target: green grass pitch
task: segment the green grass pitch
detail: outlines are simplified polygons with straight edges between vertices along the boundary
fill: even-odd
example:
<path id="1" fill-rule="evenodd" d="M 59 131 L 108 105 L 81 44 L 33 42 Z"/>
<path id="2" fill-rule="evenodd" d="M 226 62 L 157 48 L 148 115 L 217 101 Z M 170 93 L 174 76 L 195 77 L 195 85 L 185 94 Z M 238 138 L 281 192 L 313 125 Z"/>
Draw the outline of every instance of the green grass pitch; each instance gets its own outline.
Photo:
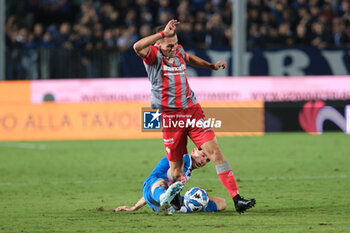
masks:
<path id="1" fill-rule="evenodd" d="M 210 163 L 205 167 L 194 172 L 192 178 L 187 184 L 183 192 L 194 186 L 198 186 L 207 190 L 210 195 L 217 195 L 226 198 L 228 208 L 224 212 L 214 213 L 177 214 L 170 216 L 156 215 L 146 206 L 136 212 L 127 212 L 113 213 L 112 209 L 120 205 L 132 205 L 140 198 L 143 181 L 150 173 L 159 160 L 164 156 L 164 148 L 161 139 L 147 140 L 18 142 L 0 142 L 0 232 L 221 232 L 257 232 L 262 233 L 285 232 L 350 232 L 350 136 L 340 133 L 330 133 L 322 135 L 310 135 L 302 133 L 289 134 L 268 134 L 264 136 L 248 137 L 218 137 L 219 144 L 226 157 L 231 164 L 241 193 L 246 198 L 256 198 L 258 205 L 241 215 L 236 213 L 231 199 L 217 177 L 214 165 Z"/>

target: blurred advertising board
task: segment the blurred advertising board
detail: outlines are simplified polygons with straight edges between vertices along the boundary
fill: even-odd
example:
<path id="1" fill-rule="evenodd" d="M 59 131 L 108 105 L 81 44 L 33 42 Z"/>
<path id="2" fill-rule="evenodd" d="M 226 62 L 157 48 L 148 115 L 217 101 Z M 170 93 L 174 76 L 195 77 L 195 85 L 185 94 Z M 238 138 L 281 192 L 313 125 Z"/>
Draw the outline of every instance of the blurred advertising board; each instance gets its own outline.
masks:
<path id="1" fill-rule="evenodd" d="M 303 131 L 312 134 L 321 134 L 326 131 L 341 131 L 347 134 L 350 134 L 350 101 L 300 101 L 296 102 L 265 102 L 265 132 L 293 132 Z"/>
<path id="2" fill-rule="evenodd" d="M 0 84 L 0 105 L 5 104 L 27 104 L 31 103 L 31 86 L 30 81 L 1 81 Z"/>
<path id="3" fill-rule="evenodd" d="M 197 78 L 189 78 L 189 84 L 200 102 L 204 101 L 208 102 L 243 101 L 264 101 L 268 102 L 285 101 L 322 100 L 346 100 L 350 99 L 350 76 L 323 76 L 315 77 L 306 77 L 266 77 L 224 78 L 215 77 Z M 49 100 L 59 103 L 83 103 L 106 102 L 149 102 L 151 86 L 147 78 L 135 78 L 115 79 L 110 79 L 50 80 L 31 81 L 31 103 L 36 104 Z"/>
<path id="4" fill-rule="evenodd" d="M 7 141 L 36 140 L 73 140 L 96 139 L 128 139 L 151 138 L 161 138 L 161 132 L 146 132 L 142 130 L 143 115 L 142 110 L 149 105 L 144 102 L 134 102 L 132 103 L 77 103 L 73 104 L 55 103 L 29 104 L 5 105 L 1 105 L 0 118 L 0 141 Z M 219 104 L 215 104 L 215 108 L 237 108 L 232 116 L 226 115 L 225 119 L 229 121 L 233 121 L 238 125 L 243 125 L 245 129 L 249 128 L 249 132 L 233 131 L 220 132 L 216 134 L 220 136 L 245 135 L 262 135 L 264 130 L 264 118 L 263 102 L 228 102 Z M 212 112 L 208 112 L 208 116 L 213 116 L 220 120 L 223 116 Z M 202 106 L 207 107 L 214 107 L 213 103 L 203 103 Z"/>
<path id="5" fill-rule="evenodd" d="M 140 124 L 141 107 L 145 105 L 138 103 L 123 103 L 69 104 L 45 103 L 34 105 L 2 105 L 0 117 L 0 140 L 10 141 L 15 140 L 63 140 L 86 139 L 105 139 L 158 137 L 158 134 L 152 135 L 153 134 L 141 135 Z"/>
<path id="6" fill-rule="evenodd" d="M 121 79 L 112 78 L 108 79 L 11 81 L 0 82 L 0 140 L 64 140 L 87 139 L 108 139 L 161 138 L 160 132 L 143 132 L 142 127 L 142 109 L 150 106 L 149 96 L 151 86 L 147 78 L 135 78 Z M 222 130 L 214 130 L 219 135 L 260 135 L 267 132 L 302 131 L 310 133 L 321 133 L 325 131 L 343 131 L 349 133 L 350 129 L 350 76 L 322 76 L 303 78 L 299 77 L 287 78 L 280 77 L 212 78 L 191 78 L 189 81 L 207 116 L 224 121 Z"/>

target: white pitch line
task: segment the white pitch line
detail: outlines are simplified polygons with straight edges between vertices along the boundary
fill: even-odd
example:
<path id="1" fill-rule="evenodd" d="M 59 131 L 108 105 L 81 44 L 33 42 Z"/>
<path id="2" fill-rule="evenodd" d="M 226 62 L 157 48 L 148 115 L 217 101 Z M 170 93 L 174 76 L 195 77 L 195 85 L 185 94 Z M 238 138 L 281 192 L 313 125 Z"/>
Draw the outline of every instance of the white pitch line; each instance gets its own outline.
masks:
<path id="1" fill-rule="evenodd" d="M 112 183 L 131 182 L 128 180 L 122 180 L 124 181 L 118 180 L 78 180 L 74 181 L 60 181 L 46 182 L 24 183 L 13 183 L 9 182 L 5 183 L 0 183 L 0 186 L 21 186 L 42 185 L 46 184 L 51 185 L 55 185 L 76 184 L 95 184 Z M 238 180 L 243 181 L 271 181 L 284 180 L 288 181 L 303 180 L 307 180 L 328 179 L 345 179 L 350 178 L 350 176 L 348 175 L 344 175 L 340 176 L 314 176 L 292 177 L 276 177 L 254 178 L 241 178 Z M 200 178 L 195 180 L 200 181 L 216 181 L 219 179 L 215 178 L 206 179 Z M 142 184 L 143 180 L 134 180 L 134 182 L 138 182 Z"/>
<path id="2" fill-rule="evenodd" d="M 46 145 L 33 143 L 10 142 L 0 142 L 0 148 L 3 147 L 12 148 L 29 149 L 33 149 L 46 150 Z"/>

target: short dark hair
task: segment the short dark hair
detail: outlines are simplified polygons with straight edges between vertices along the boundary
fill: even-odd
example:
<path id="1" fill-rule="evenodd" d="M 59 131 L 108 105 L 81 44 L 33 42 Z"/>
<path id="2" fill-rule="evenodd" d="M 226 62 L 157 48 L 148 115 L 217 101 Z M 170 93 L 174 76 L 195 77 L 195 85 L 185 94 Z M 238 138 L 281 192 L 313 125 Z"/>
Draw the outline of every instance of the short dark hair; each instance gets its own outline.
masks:
<path id="1" fill-rule="evenodd" d="M 158 26 L 154 28 L 154 33 L 158 33 L 162 31 L 164 31 L 165 27 L 165 25 L 160 25 L 162 26 Z"/>

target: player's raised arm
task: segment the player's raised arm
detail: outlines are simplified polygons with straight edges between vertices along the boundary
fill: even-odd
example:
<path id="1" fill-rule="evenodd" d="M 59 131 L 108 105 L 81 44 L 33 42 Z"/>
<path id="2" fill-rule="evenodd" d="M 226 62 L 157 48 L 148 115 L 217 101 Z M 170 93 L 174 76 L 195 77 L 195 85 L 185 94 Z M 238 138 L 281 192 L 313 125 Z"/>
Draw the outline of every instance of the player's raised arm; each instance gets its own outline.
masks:
<path id="1" fill-rule="evenodd" d="M 139 209 L 145 205 L 146 205 L 146 202 L 143 196 L 134 206 L 123 206 L 117 207 L 114 211 L 114 212 L 125 211 L 135 211 Z"/>
<path id="2" fill-rule="evenodd" d="M 174 35 L 176 27 L 176 26 L 180 23 L 176 20 L 173 19 L 169 21 L 164 30 L 164 31 L 145 37 L 136 42 L 133 46 L 134 49 L 136 53 L 140 56 L 144 58 L 147 56 L 149 50 L 149 46 L 164 38 L 165 37 L 169 37 Z"/>
<path id="3" fill-rule="evenodd" d="M 187 53 L 186 60 L 185 58 L 186 63 L 187 63 L 193 66 L 197 67 L 210 69 L 214 70 L 218 70 L 221 66 L 224 70 L 226 68 L 227 64 L 227 63 L 221 60 L 220 60 L 215 64 L 211 64 L 213 63 L 208 62 L 201 58 L 195 55 Z"/>

